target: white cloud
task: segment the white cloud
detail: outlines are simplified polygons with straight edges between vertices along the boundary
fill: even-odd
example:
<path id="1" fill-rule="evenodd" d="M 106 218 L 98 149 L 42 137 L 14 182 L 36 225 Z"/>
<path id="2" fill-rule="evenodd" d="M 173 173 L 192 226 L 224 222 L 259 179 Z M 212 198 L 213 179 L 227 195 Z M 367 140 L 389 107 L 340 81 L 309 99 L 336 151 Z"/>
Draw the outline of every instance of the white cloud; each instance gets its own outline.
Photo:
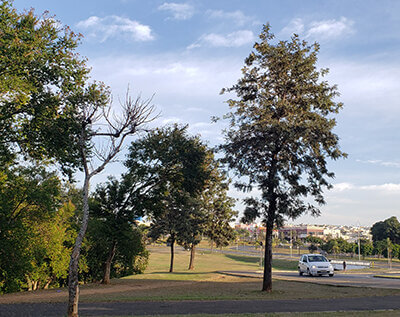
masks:
<path id="1" fill-rule="evenodd" d="M 235 25 L 242 26 L 248 23 L 255 24 L 254 18 L 249 16 L 246 16 L 242 11 L 238 10 L 229 12 L 221 10 L 207 10 L 206 14 L 209 18 L 216 19 L 224 19 L 229 20 L 230 23 Z"/>
<path id="2" fill-rule="evenodd" d="M 300 18 L 296 18 L 290 21 L 289 24 L 280 31 L 280 35 L 289 36 L 293 34 L 293 33 L 300 34 L 307 38 L 319 41 L 324 40 L 330 40 L 349 35 L 355 33 L 353 26 L 354 22 L 342 16 L 339 20 L 333 19 L 328 20 L 314 21 L 306 23 Z"/>
<path id="3" fill-rule="evenodd" d="M 194 12 L 194 7 L 189 4 L 185 3 L 179 3 L 169 2 L 171 3 L 166 2 L 164 3 L 157 8 L 160 10 L 171 12 L 173 19 L 178 20 L 187 20 L 191 18 L 193 16 Z"/>
<path id="4" fill-rule="evenodd" d="M 400 184 L 388 183 L 377 185 L 367 185 L 357 186 L 353 184 L 344 182 L 345 183 L 342 183 L 334 184 L 332 192 L 336 192 L 355 191 L 373 191 L 377 193 L 389 193 L 400 192 Z"/>
<path id="5" fill-rule="evenodd" d="M 163 125 L 167 125 L 176 123 L 180 124 L 182 123 L 182 119 L 177 117 L 169 117 L 167 118 L 161 119 L 159 120 L 162 126 Z"/>
<path id="6" fill-rule="evenodd" d="M 116 37 L 125 36 L 129 38 L 134 41 L 150 41 L 154 39 L 152 32 L 150 27 L 142 24 L 134 20 L 127 18 L 113 15 L 101 18 L 96 16 L 92 16 L 85 20 L 81 21 L 77 23 L 77 27 L 82 29 L 86 29 L 89 33 L 89 37 L 99 38 L 102 43 L 111 37 Z"/>
<path id="7" fill-rule="evenodd" d="M 302 34 L 304 31 L 304 27 L 305 27 L 303 22 L 302 19 L 298 18 L 291 20 L 289 24 L 280 31 L 280 34 L 287 36 L 289 36 L 295 33 L 296 34 Z"/>
<path id="8" fill-rule="evenodd" d="M 198 47 L 204 46 L 219 47 L 238 47 L 249 44 L 254 42 L 255 36 L 253 32 L 249 30 L 241 30 L 225 35 L 217 34 L 213 33 L 207 34 L 202 35 L 197 41 L 189 46 L 188 49 L 192 49 Z"/>
<path id="9" fill-rule="evenodd" d="M 375 185 L 361 186 L 360 189 L 370 191 L 378 191 L 388 193 L 392 193 L 396 192 L 396 193 L 400 192 L 400 184 L 388 183 L 387 184 L 377 185 Z"/>
<path id="10" fill-rule="evenodd" d="M 329 20 L 317 21 L 311 22 L 308 30 L 306 36 L 319 39 L 331 39 L 341 37 L 341 36 L 350 34 L 354 32 L 353 27 L 354 22 L 344 17 L 339 20 L 333 20 L 335 19 Z"/>
<path id="11" fill-rule="evenodd" d="M 400 162 L 385 161 L 379 160 L 365 160 L 367 161 L 361 160 L 355 160 L 358 162 L 371 164 L 383 166 L 387 167 L 391 167 L 400 168 Z"/>
<path id="12" fill-rule="evenodd" d="M 354 186 L 352 184 L 344 182 L 345 183 L 342 183 L 334 184 L 333 189 L 333 191 L 337 191 L 340 192 L 354 188 Z"/>
<path id="13" fill-rule="evenodd" d="M 131 85 L 133 91 L 143 92 L 143 96 L 150 96 L 155 93 L 155 101 L 170 106 L 162 113 L 167 116 L 178 116 L 171 111 L 179 111 L 180 116 L 192 117 L 197 121 L 208 121 L 212 115 L 221 115 L 215 107 L 215 102 L 219 102 L 227 99 L 227 97 L 219 95 L 221 88 L 233 85 L 240 76 L 243 62 L 241 57 L 233 58 L 197 59 L 186 55 L 161 54 L 145 56 L 141 56 L 132 54 L 90 59 L 90 65 L 93 69 L 92 74 L 94 79 L 103 80 L 119 95 L 124 96 L 127 84 Z M 192 109 L 198 109 L 209 110 L 202 112 L 198 111 L 193 115 Z M 206 116 L 206 120 L 200 119 L 199 116 Z"/>

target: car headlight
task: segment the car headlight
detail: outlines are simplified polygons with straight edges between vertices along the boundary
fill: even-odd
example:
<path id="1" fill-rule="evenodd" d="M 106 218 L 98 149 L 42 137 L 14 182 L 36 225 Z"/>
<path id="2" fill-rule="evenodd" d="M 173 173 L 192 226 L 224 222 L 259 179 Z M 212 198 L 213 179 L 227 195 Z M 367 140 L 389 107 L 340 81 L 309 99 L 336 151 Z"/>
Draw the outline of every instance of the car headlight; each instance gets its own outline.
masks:
<path id="1" fill-rule="evenodd" d="M 312 268 L 315 269 L 317 267 L 314 265 L 312 265 Z"/>

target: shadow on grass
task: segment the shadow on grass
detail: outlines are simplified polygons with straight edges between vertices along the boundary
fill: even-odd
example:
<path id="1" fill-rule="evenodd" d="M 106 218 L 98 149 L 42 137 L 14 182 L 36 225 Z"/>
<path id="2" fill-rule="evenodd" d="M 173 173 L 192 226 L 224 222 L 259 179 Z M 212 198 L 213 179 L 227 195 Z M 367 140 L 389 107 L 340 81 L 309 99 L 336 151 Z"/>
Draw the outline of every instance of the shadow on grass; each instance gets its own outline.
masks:
<path id="1" fill-rule="evenodd" d="M 179 275 L 203 275 L 212 273 L 216 273 L 218 271 L 210 272 L 209 271 L 207 272 L 189 271 L 185 272 L 177 272 L 159 271 L 155 271 L 157 272 L 146 273 L 146 275 L 155 275 L 162 274 Z"/>
<path id="2" fill-rule="evenodd" d="M 260 260 L 259 257 L 241 256 L 237 255 L 225 254 L 225 256 L 231 259 L 239 262 L 248 263 L 259 263 Z"/>
<path id="3" fill-rule="evenodd" d="M 297 269 L 298 262 L 297 261 L 278 259 L 273 259 L 272 262 L 272 266 L 274 269 L 293 270 L 297 270 Z M 237 255 L 225 254 L 225 256 L 233 260 L 244 263 L 250 263 L 255 264 L 259 263 L 260 259 L 259 257 L 241 256 Z M 263 260 L 262 265 L 264 265 L 264 261 Z"/>

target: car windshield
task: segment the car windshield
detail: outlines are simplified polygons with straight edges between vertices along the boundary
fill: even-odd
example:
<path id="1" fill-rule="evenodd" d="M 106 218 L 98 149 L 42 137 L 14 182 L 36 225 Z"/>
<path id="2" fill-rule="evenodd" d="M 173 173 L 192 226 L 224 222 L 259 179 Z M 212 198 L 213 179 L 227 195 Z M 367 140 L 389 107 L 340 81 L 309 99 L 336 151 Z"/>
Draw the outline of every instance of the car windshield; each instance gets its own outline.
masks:
<path id="1" fill-rule="evenodd" d="M 315 255 L 317 256 L 308 256 L 309 262 L 327 262 L 327 259 L 323 256 Z"/>

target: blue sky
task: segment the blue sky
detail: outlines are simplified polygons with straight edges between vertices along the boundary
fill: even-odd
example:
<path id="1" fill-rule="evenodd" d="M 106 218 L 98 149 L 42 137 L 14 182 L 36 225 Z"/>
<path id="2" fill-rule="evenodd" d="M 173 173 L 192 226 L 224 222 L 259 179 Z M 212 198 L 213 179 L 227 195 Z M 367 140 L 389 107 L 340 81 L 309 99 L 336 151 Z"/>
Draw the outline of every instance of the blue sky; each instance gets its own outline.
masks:
<path id="1" fill-rule="evenodd" d="M 338 117 L 336 132 L 340 136 L 342 149 L 349 154 L 348 159 L 330 163 L 331 170 L 335 172 L 334 188 L 326 193 L 327 205 L 322 207 L 322 215 L 318 218 L 303 216 L 294 222 L 357 225 L 369 225 L 392 216 L 400 216 L 400 1 L 337 0 L 279 1 L 254 0 L 250 1 L 182 1 L 142 0 L 86 1 L 14 0 L 14 6 L 20 10 L 32 7 L 39 13 L 47 10 L 59 20 L 85 36 L 77 51 L 88 58 L 93 79 L 100 80 L 111 86 L 116 100 L 124 96 L 128 83 L 133 94 L 141 93 L 145 98 L 155 94 L 153 101 L 162 114 L 156 125 L 176 122 L 190 125 L 190 131 L 199 135 L 212 146 L 221 142 L 224 123 L 212 124 L 209 117 L 227 113 L 226 96 L 219 96 L 221 88 L 230 86 L 240 77 L 244 59 L 251 51 L 263 24 L 269 22 L 278 40 L 288 39 L 294 31 L 307 41 L 320 43 L 319 66 L 331 68 L 327 78 L 330 84 L 337 84 L 345 107 Z M 96 180 L 101 182 L 109 174 L 121 172 L 122 166 L 113 166 Z M 243 194 L 232 191 L 233 197 L 242 198 Z"/>

